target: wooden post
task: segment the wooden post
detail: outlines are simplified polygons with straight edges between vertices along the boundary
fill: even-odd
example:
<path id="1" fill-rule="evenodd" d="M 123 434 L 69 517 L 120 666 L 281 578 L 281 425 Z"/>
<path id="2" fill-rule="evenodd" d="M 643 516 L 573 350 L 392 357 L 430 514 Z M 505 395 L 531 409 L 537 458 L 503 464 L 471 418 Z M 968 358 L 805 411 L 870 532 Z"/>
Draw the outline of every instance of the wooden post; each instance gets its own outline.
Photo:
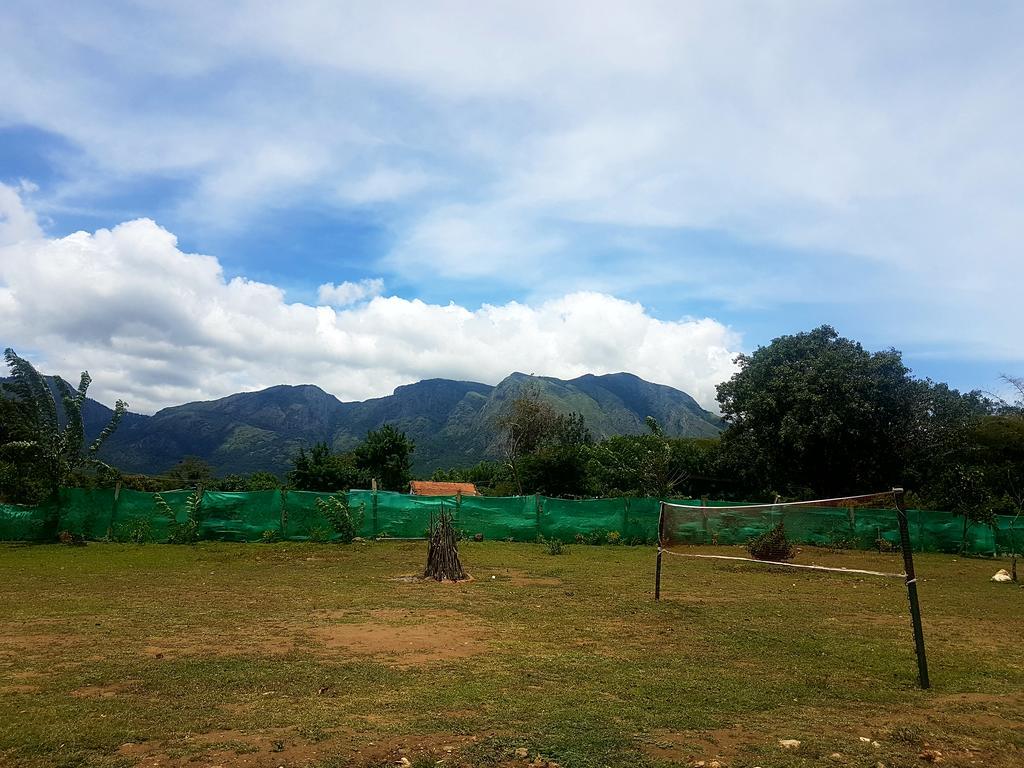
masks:
<path id="1" fill-rule="evenodd" d="M 371 478 L 371 496 L 372 518 L 372 533 L 373 539 L 377 537 L 379 532 L 378 519 L 378 487 L 376 478 Z"/>
<path id="2" fill-rule="evenodd" d="M 925 689 L 930 688 L 925 649 L 922 624 L 917 589 L 917 580 L 914 568 L 905 501 L 905 494 L 903 488 L 894 488 L 893 492 L 896 503 L 907 590 L 910 607 L 918 668 L 920 688 Z"/>
<path id="3" fill-rule="evenodd" d="M 116 481 L 114 492 L 113 502 L 111 510 L 111 515 L 110 522 L 108 526 L 106 538 L 112 541 L 114 524 L 116 519 L 118 506 L 119 496 L 122 485 L 122 481 L 120 479 Z"/>
<path id="4" fill-rule="evenodd" d="M 288 514 L 287 511 L 287 489 L 283 487 L 280 490 L 281 507 L 280 516 L 280 530 L 282 540 L 287 540 Z"/>
<path id="5" fill-rule="evenodd" d="M 705 535 L 704 545 L 705 544 L 713 543 L 710 540 L 709 521 L 707 509 L 707 496 L 701 496 L 702 520 L 702 525 Z"/>
<path id="6" fill-rule="evenodd" d="M 657 533 L 658 546 L 656 566 L 655 600 L 660 600 L 662 564 L 664 536 L 663 538 L 664 523 L 665 503 L 661 501 L 659 507 L 658 534 Z"/>

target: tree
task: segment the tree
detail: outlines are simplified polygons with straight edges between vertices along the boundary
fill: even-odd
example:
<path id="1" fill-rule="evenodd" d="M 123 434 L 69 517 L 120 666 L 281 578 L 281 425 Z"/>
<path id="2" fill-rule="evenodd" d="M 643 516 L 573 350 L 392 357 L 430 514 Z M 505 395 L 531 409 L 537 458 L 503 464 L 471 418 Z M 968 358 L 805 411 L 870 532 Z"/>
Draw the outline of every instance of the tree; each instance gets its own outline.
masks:
<path id="1" fill-rule="evenodd" d="M 0 445 L 0 450 L 18 466 L 34 465 L 44 481 L 48 495 L 56 502 L 61 488 L 73 474 L 84 469 L 114 471 L 96 456 L 104 443 L 116 429 L 127 410 L 127 403 L 118 399 L 110 421 L 87 447 L 82 411 L 91 381 L 88 371 L 83 371 L 77 389 L 72 389 L 61 377 L 54 377 L 53 382 L 62 402 L 62 412 L 58 411 L 56 400 L 44 377 L 27 361 L 8 348 L 4 355 L 12 377 L 4 387 L 13 397 L 21 414 L 19 422 L 22 432 L 17 438 Z M 54 503 L 54 511 L 44 523 L 44 535 L 56 537 L 59 521 L 59 507 Z"/>
<path id="2" fill-rule="evenodd" d="M 204 460 L 195 456 L 186 456 L 176 465 L 166 472 L 167 477 L 177 488 L 194 488 L 199 485 L 210 486 L 214 480 L 215 476 L 213 468 Z M 223 490 L 235 490 L 235 488 L 226 488 Z M 238 476 L 233 476 L 239 480 Z"/>
<path id="3" fill-rule="evenodd" d="M 264 471 L 257 471 L 249 475 L 246 482 L 246 490 L 251 491 L 278 490 L 281 486 L 281 482 L 277 476 L 270 472 Z"/>
<path id="4" fill-rule="evenodd" d="M 907 465 L 908 442 L 915 426 L 915 402 L 920 393 L 896 349 L 870 354 L 857 342 L 841 337 L 831 326 L 822 326 L 812 331 L 778 338 L 751 354 L 737 357 L 740 370 L 718 387 L 718 401 L 728 426 L 723 438 L 723 450 L 755 470 L 757 483 L 787 496 L 840 495 L 900 484 Z"/>
<path id="5" fill-rule="evenodd" d="M 411 455 L 415 448 L 414 441 L 388 423 L 378 429 L 369 431 L 365 441 L 353 451 L 354 463 L 356 468 L 379 481 L 381 489 L 393 491 L 406 491 L 411 477 Z"/>
<path id="6" fill-rule="evenodd" d="M 367 475 L 356 466 L 354 454 L 333 454 L 326 442 L 317 442 L 308 453 L 305 448 L 301 446 L 294 460 L 294 467 L 288 474 L 289 485 L 297 490 L 320 491 L 334 491 L 347 490 L 353 487 L 367 483 Z"/>

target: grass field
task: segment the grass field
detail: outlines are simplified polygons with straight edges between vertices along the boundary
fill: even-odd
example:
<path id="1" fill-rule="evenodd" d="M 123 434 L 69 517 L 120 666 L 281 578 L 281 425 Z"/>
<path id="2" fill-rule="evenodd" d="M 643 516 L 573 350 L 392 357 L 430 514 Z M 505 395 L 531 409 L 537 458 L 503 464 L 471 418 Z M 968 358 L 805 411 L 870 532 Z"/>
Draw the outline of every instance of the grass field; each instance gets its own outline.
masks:
<path id="1" fill-rule="evenodd" d="M 901 580 L 785 570 L 742 563 L 667 558 L 662 603 L 652 601 L 653 549 L 575 546 L 555 557 L 539 545 L 464 542 L 461 556 L 474 581 L 453 586 L 402 579 L 423 567 L 425 544 L 393 542 L 333 545 L 33 546 L 0 548 L 0 766 L 260 766 L 425 765 L 525 766 L 551 760 L 565 766 L 637 766 L 719 761 L 722 766 L 925 765 L 922 751 L 936 750 L 945 766 L 1024 766 L 1024 590 L 987 581 L 999 563 L 920 554 L 917 561 L 933 689 L 918 691 L 905 591 Z M 800 562 L 899 571 L 899 556 L 804 550 Z M 799 749 L 782 750 L 778 739 L 800 739 Z"/>

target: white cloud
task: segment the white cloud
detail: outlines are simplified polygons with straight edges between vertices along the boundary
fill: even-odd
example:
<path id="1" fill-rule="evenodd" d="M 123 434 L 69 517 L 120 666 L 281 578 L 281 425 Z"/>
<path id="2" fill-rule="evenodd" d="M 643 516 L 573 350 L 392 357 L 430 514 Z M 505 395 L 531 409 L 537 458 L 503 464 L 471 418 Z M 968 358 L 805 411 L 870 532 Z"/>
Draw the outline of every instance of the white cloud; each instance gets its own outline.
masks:
<path id="1" fill-rule="evenodd" d="M 639 240 L 676 227 L 718 231 L 767 248 L 806 249 L 830 270 L 829 253 L 857 258 L 858 267 L 812 283 L 770 255 L 744 264 L 744 272 L 706 270 L 687 251 L 664 249 L 644 260 L 646 274 L 667 275 L 662 287 L 680 293 L 722 296 L 762 285 L 756 300 L 779 304 L 816 296 L 820 304 L 885 290 L 886 309 L 864 312 L 861 322 L 900 344 L 935 345 L 958 353 L 1021 357 L 1015 312 L 1024 266 L 1017 253 L 1024 238 L 1024 102 L 1017 95 L 1024 72 L 1021 4 L 954 5 L 841 2 L 801 5 L 718 2 L 416 3 L 346 4 L 252 0 L 219 9 L 215 4 L 149 4 L 130 14 L 84 2 L 48 9 L 42 0 L 6 14 L 0 30 L 0 121 L 37 126 L 66 136 L 87 155 L 82 172 L 114 179 L 152 174 L 196 181 L 183 209 L 193 222 L 240 226 L 266 209 L 317 204 L 408 206 L 384 221 L 395 247 L 379 266 L 407 279 L 493 280 L 530 292 L 547 283 L 553 263 L 571 287 L 596 272 L 642 277 L 629 256 L 598 260 L 603 234 L 587 235 L 585 225 L 624 229 Z M 950 327 L 950 305 L 960 318 Z"/>
<path id="2" fill-rule="evenodd" d="M 730 329 L 712 319 L 659 320 L 638 304 L 595 292 L 572 293 L 533 306 L 515 302 L 471 308 L 381 296 L 345 309 L 288 302 L 279 287 L 238 277 L 228 280 L 216 258 L 179 251 L 174 235 L 143 218 L 92 233 L 80 232 L 61 238 L 24 240 L 0 248 L 0 321 L 5 343 L 23 351 L 36 350 L 35 362 L 45 370 L 70 376 L 87 367 L 95 379 L 93 394 L 104 402 L 123 396 L 139 411 L 283 383 L 314 383 L 346 400 L 387 394 L 396 386 L 429 377 L 446 377 L 495 383 L 514 370 L 564 377 L 624 370 L 689 392 L 707 407 L 714 407 L 714 385 L 731 374 L 740 339 Z M 375 280 L 320 287 L 337 304 L 376 293 L 382 285 Z"/>
<path id="3" fill-rule="evenodd" d="M 23 204 L 18 188 L 13 187 L 0 183 L 0 247 L 21 241 L 41 238 L 43 234 L 34 213 Z M 20 189 L 24 194 L 37 190 L 35 186 L 27 182 L 22 182 Z"/>
<path id="4" fill-rule="evenodd" d="M 322 304 L 339 307 L 344 307 L 380 295 L 384 286 L 383 280 L 379 278 L 362 279 L 358 282 L 346 281 L 339 284 L 327 283 L 318 287 L 318 301 Z"/>

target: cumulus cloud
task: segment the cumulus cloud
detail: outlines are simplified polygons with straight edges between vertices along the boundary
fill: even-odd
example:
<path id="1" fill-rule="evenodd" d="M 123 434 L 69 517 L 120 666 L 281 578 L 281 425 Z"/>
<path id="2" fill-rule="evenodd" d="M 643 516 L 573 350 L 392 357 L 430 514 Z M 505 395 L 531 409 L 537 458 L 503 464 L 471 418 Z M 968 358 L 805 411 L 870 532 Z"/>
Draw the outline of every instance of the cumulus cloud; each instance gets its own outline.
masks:
<path id="1" fill-rule="evenodd" d="M 429 377 L 446 377 L 495 383 L 514 370 L 564 377 L 624 370 L 689 392 L 707 407 L 714 407 L 714 384 L 730 376 L 740 340 L 730 329 L 713 319 L 660 320 L 639 304 L 596 292 L 572 293 L 534 305 L 516 302 L 472 308 L 381 296 L 348 308 L 289 303 L 279 287 L 238 277 L 227 279 L 216 257 L 181 252 L 174 235 L 146 218 L 90 233 L 80 231 L 62 238 L 29 238 L 0 248 L 0 321 L 5 343 L 31 355 L 42 369 L 68 376 L 88 367 L 95 380 L 94 396 L 106 401 L 125 396 L 138 411 L 282 383 L 315 383 L 345 400 L 385 395 L 396 386 Z M 357 293 L 367 297 L 381 288 L 377 281 L 320 287 L 337 304 L 347 304 Z"/>
<path id="2" fill-rule="evenodd" d="M 511 285 L 518 291 L 542 291 L 553 264 L 570 285 L 585 284 L 595 271 L 628 282 L 642 277 L 687 298 L 750 296 L 747 305 L 815 302 L 826 309 L 852 295 L 878 297 L 856 319 L 875 339 L 966 355 L 1021 359 L 1015 295 L 1024 278 L 1024 260 L 1014 256 L 1024 238 L 1024 154 L 1021 137 L 1024 49 L 1018 44 L 1024 6 L 1010 3 L 979 10 L 966 4 L 825 2 L 797 9 L 786 4 L 633 2 L 358 4 L 339 8 L 323 1 L 149 4 L 126 14 L 102 5 L 62 3 L 59 13 L 42 0 L 5 13 L 0 50 L 0 122 L 37 126 L 65 137 L 86 156 L 80 167 L 62 169 L 76 185 L 84 174 L 96 185 L 152 175 L 190 180 L 181 210 L 190 224 L 242 227 L 266 210 L 332 204 L 344 210 L 379 206 L 392 250 L 374 268 L 402 279 Z M 706 264 L 690 249 L 663 245 L 664 230 L 715 231 L 765 250 L 734 270 Z M 637 245 L 624 254 L 601 253 L 610 231 L 627 232 Z M 796 259 L 774 258 L 781 248 L 820 262 L 813 283 Z M 958 307 L 960 322 L 949 324 L 949 305 Z M 637 251 L 645 252 L 642 271 L 633 265 Z"/>
<path id="3" fill-rule="evenodd" d="M 357 282 L 345 281 L 339 284 L 327 283 L 318 287 L 318 301 L 322 304 L 340 307 L 344 307 L 379 295 L 383 292 L 384 283 L 381 278 L 368 278 Z"/>

